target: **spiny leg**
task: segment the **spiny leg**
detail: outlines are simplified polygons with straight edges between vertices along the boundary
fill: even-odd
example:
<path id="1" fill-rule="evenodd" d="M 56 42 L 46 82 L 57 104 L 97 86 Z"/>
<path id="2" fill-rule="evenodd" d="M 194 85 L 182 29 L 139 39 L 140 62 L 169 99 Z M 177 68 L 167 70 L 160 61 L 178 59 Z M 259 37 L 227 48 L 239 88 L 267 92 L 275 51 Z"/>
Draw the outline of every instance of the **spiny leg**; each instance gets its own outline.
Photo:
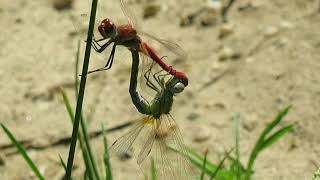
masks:
<path id="1" fill-rule="evenodd" d="M 164 88 L 164 84 L 161 84 L 161 82 L 159 78 L 158 79 L 159 76 L 157 75 L 165 70 L 163 69 L 161 69 L 161 70 L 153 74 L 153 77 L 158 84 L 159 84 L 161 88 Z M 168 56 L 164 56 L 160 58 L 162 59 L 161 60 L 166 57 Z"/>
<path id="2" fill-rule="evenodd" d="M 160 85 L 161 86 L 164 88 L 165 86 L 165 78 L 164 77 L 171 74 L 172 75 L 170 72 L 173 70 L 171 70 L 172 68 L 172 66 L 170 66 L 171 69 L 170 70 L 168 73 L 166 70 L 166 73 L 157 75 L 157 77 L 156 75 L 157 81 Z"/>
<path id="3" fill-rule="evenodd" d="M 159 90 L 150 80 L 150 74 L 152 73 L 151 69 L 152 69 L 152 65 L 151 68 L 149 68 L 144 75 L 144 77 L 146 80 L 146 85 L 152 89 L 157 92 L 159 92 Z"/>
<path id="4" fill-rule="evenodd" d="M 157 77 L 156 79 L 157 74 L 161 73 L 161 72 L 165 70 L 163 69 L 161 69 L 161 70 L 157 72 L 154 74 L 153 75 L 154 78 L 157 82 Z M 163 56 L 162 58 L 161 56 L 161 60 L 166 57 L 168 56 Z"/>
<path id="5" fill-rule="evenodd" d="M 118 45 L 114 44 L 112 48 L 112 50 L 110 54 L 109 58 L 106 65 L 102 68 L 97 69 L 92 71 L 89 71 L 88 74 L 96 72 L 101 71 L 107 70 L 111 68 L 114 60 L 114 58 L 116 47 Z"/>
<path id="6" fill-rule="evenodd" d="M 153 77 L 158 84 L 159 84 L 161 88 L 164 88 L 164 84 L 162 84 L 160 78 L 159 80 L 159 75 L 157 75 L 164 71 L 162 68 L 161 70 L 157 72 L 154 74 L 153 73 Z"/>
<path id="7" fill-rule="evenodd" d="M 92 43 L 92 47 L 97 51 L 100 47 L 101 49 L 101 44 L 100 46 L 99 42 L 105 40 L 105 38 L 101 38 L 97 40 L 95 38 L 93 34 L 93 38 L 92 41 L 93 39 Z"/>
<path id="8" fill-rule="evenodd" d="M 161 85 L 162 83 L 163 88 L 165 85 L 165 78 L 164 77 L 168 75 L 170 75 L 170 73 L 168 72 L 164 73 L 166 74 L 161 74 L 157 76 L 158 81 L 159 81 Z"/>
<path id="9" fill-rule="evenodd" d="M 111 39 L 104 44 L 102 45 L 101 45 L 97 42 L 104 40 L 102 39 L 97 40 L 93 39 L 92 46 L 96 52 L 100 53 L 104 51 L 104 50 L 115 40 Z"/>

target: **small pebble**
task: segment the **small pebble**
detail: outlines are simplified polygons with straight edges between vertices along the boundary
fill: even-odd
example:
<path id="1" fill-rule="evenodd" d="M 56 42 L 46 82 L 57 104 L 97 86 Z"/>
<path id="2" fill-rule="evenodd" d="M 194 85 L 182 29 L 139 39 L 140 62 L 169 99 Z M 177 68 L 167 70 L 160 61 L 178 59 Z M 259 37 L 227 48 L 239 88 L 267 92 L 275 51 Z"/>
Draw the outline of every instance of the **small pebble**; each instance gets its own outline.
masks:
<path id="1" fill-rule="evenodd" d="M 234 52 L 231 48 L 227 47 L 225 47 L 220 51 L 219 56 L 219 60 L 222 61 L 229 59 L 233 54 Z"/>
<path id="2" fill-rule="evenodd" d="M 248 63 L 251 63 L 255 61 L 255 59 L 251 57 L 249 57 L 244 60 Z"/>
<path id="3" fill-rule="evenodd" d="M 245 128 L 248 132 L 252 132 L 253 128 L 254 130 L 257 125 L 255 124 L 257 123 L 243 123 L 244 130 Z"/>
<path id="4" fill-rule="evenodd" d="M 65 10 L 70 9 L 72 8 L 73 0 L 53 0 L 53 7 L 58 10 Z"/>
<path id="5" fill-rule="evenodd" d="M 217 1 L 209 0 L 207 3 L 207 7 L 208 9 L 211 13 L 220 14 L 220 13 L 222 9 L 222 5 L 221 1 Z"/>
<path id="6" fill-rule="evenodd" d="M 220 27 L 219 38 L 223 38 L 233 33 L 234 31 L 234 25 L 232 24 L 224 24 Z"/>
<path id="7" fill-rule="evenodd" d="M 185 16 L 181 16 L 180 19 L 180 26 L 183 26 L 181 27 L 192 25 L 194 22 L 194 18 L 196 18 L 192 15 L 187 15 Z"/>
<path id="8" fill-rule="evenodd" d="M 284 46 L 288 44 L 289 44 L 289 40 L 287 38 L 283 37 L 281 39 L 280 37 L 279 44 L 280 46 Z"/>
<path id="9" fill-rule="evenodd" d="M 188 120 L 193 121 L 199 118 L 200 116 L 200 114 L 196 113 L 192 113 L 188 115 L 187 118 Z"/>
<path id="10" fill-rule="evenodd" d="M 268 38 L 273 37 L 279 33 L 279 29 L 275 27 L 271 26 L 270 26 L 266 28 L 264 32 L 264 36 Z"/>
<path id="11" fill-rule="evenodd" d="M 148 4 L 150 5 L 146 5 L 144 8 L 143 14 L 143 18 L 149 18 L 154 16 L 157 15 L 157 14 L 160 10 L 160 6 L 156 4 Z"/>
<path id="12" fill-rule="evenodd" d="M 224 103 L 220 102 L 216 103 L 214 105 L 215 108 L 222 110 L 226 109 L 226 107 Z"/>
<path id="13" fill-rule="evenodd" d="M 282 21 L 281 23 L 280 21 L 280 27 L 284 29 L 290 29 L 294 28 L 294 25 L 290 22 L 286 21 Z"/>
<path id="14" fill-rule="evenodd" d="M 199 125 L 197 124 L 193 124 L 190 128 L 191 137 L 193 142 L 197 142 L 198 143 L 203 142 L 207 140 L 211 137 L 211 134 L 210 129 L 204 126 Z"/>
<path id="15" fill-rule="evenodd" d="M 223 48 L 220 52 L 218 57 L 219 61 L 223 61 L 229 59 L 239 59 L 241 56 L 241 54 L 236 52 L 232 49 L 228 47 L 223 47 Z"/>
<path id="16" fill-rule="evenodd" d="M 15 21 L 16 24 L 20 24 L 24 21 L 20 18 L 16 18 Z"/>

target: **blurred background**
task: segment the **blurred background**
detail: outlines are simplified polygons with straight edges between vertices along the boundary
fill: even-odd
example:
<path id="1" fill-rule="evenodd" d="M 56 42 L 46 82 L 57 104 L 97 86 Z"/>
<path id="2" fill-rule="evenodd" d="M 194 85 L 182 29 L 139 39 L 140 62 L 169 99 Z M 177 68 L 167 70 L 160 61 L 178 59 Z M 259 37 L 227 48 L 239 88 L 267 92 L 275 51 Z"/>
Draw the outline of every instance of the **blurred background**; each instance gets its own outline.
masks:
<path id="1" fill-rule="evenodd" d="M 294 105 L 285 122 L 295 123 L 295 131 L 286 136 L 260 156 L 255 165 L 255 177 L 260 180 L 281 179 L 299 180 L 311 178 L 313 173 L 320 164 L 320 138 L 318 130 L 320 126 L 320 89 L 319 85 L 320 77 L 320 4 L 318 0 L 293 0 L 289 1 L 273 0 L 268 1 L 256 0 L 235 0 L 229 9 L 224 9 L 230 1 L 190 0 L 177 1 L 171 0 L 127 0 L 128 6 L 136 16 L 141 28 L 145 31 L 177 43 L 188 53 L 188 59 L 173 59 L 165 61 L 186 73 L 191 81 L 185 91 L 175 98 L 172 115 L 180 126 L 186 144 L 201 153 L 207 146 L 211 161 L 217 161 L 222 153 L 234 147 L 233 124 L 231 118 L 234 113 L 240 113 L 240 150 L 243 155 L 241 161 L 245 162 L 254 143 L 265 126 L 280 110 L 289 105 Z M 90 2 L 67 0 L 28 1 L 24 0 L 1 0 L 0 5 L 0 82 L 0 122 L 5 124 L 27 148 L 30 155 L 45 176 L 51 179 L 61 179 L 65 171 L 60 167 L 59 154 L 67 160 L 69 145 L 56 142 L 71 135 L 72 128 L 58 88 L 63 86 L 75 107 L 74 86 L 75 58 L 78 39 L 74 23 L 80 13 L 89 11 Z M 88 78 L 83 110 L 88 120 L 90 132 L 100 131 L 102 122 L 109 128 L 142 117 L 133 105 L 128 92 L 131 63 L 130 52 L 124 48 L 119 48 L 116 53 L 115 62 L 111 70 L 91 75 Z M 0 136 L 0 179 L 35 179 L 29 168 L 1 130 Z M 115 179 L 123 179 L 134 176 L 142 177 L 134 158 L 121 159 L 113 157 L 112 164 Z M 118 24 L 127 22 L 118 1 L 99 0 L 98 17 L 108 17 Z M 94 151 L 100 164 L 103 151 L 102 136 L 91 138 Z M 100 68 L 105 63 L 93 50 L 89 69 Z M 75 162 L 75 177 L 81 177 L 83 172 L 83 164 L 78 150 Z M 108 134 L 108 141 L 112 142 L 126 131 L 124 129 Z M 84 52 L 84 44 L 79 51 Z"/>

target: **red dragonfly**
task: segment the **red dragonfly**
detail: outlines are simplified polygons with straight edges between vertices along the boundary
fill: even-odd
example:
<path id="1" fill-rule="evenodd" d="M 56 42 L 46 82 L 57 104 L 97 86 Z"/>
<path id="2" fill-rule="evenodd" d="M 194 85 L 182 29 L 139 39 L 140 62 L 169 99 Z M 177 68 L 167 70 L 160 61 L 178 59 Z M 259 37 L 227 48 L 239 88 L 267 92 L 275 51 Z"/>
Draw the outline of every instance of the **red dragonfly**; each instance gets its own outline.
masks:
<path id="1" fill-rule="evenodd" d="M 117 45 L 122 45 L 132 50 L 136 50 L 140 52 L 141 57 L 148 56 L 150 58 L 158 64 L 159 66 L 170 74 L 177 77 L 181 79 L 182 83 L 186 86 L 188 85 L 188 79 L 185 73 L 178 71 L 171 66 L 167 64 L 163 61 L 163 57 L 160 57 L 157 53 L 148 43 L 143 40 L 141 35 L 146 36 L 162 45 L 180 59 L 186 59 L 186 55 L 185 51 L 180 48 L 180 46 L 175 43 L 171 42 L 167 40 L 157 38 L 149 34 L 139 30 L 136 20 L 133 15 L 128 8 L 124 0 L 120 0 L 121 8 L 128 21 L 128 24 L 116 25 L 108 18 L 103 19 L 98 25 L 98 32 L 101 37 L 100 39 L 96 39 L 97 35 L 94 35 L 92 46 L 96 52 L 101 53 L 110 45 L 113 43 L 112 49 L 105 66 L 101 68 L 88 72 L 91 73 L 110 69 L 112 66 Z"/>

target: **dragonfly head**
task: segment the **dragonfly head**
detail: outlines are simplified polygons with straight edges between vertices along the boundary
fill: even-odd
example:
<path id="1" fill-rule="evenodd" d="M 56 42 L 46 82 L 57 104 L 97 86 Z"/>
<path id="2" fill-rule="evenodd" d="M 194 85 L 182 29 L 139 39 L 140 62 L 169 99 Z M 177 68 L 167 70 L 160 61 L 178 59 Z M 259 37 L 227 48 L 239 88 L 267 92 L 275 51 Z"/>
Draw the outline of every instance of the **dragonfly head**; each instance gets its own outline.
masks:
<path id="1" fill-rule="evenodd" d="M 107 18 L 103 20 L 98 27 L 98 29 L 100 33 L 103 37 L 107 39 L 108 38 L 112 38 L 116 36 L 117 32 L 117 30 L 115 24 L 109 19 Z"/>
<path id="2" fill-rule="evenodd" d="M 185 86 L 181 81 L 179 78 L 175 77 L 171 78 L 166 84 L 166 89 L 167 89 L 174 95 L 176 95 L 180 93 L 184 90 Z"/>
<path id="3" fill-rule="evenodd" d="M 179 79 L 184 86 L 187 87 L 188 85 L 188 78 L 186 74 L 182 72 L 178 71 L 175 72 L 175 77 L 179 78 Z"/>

